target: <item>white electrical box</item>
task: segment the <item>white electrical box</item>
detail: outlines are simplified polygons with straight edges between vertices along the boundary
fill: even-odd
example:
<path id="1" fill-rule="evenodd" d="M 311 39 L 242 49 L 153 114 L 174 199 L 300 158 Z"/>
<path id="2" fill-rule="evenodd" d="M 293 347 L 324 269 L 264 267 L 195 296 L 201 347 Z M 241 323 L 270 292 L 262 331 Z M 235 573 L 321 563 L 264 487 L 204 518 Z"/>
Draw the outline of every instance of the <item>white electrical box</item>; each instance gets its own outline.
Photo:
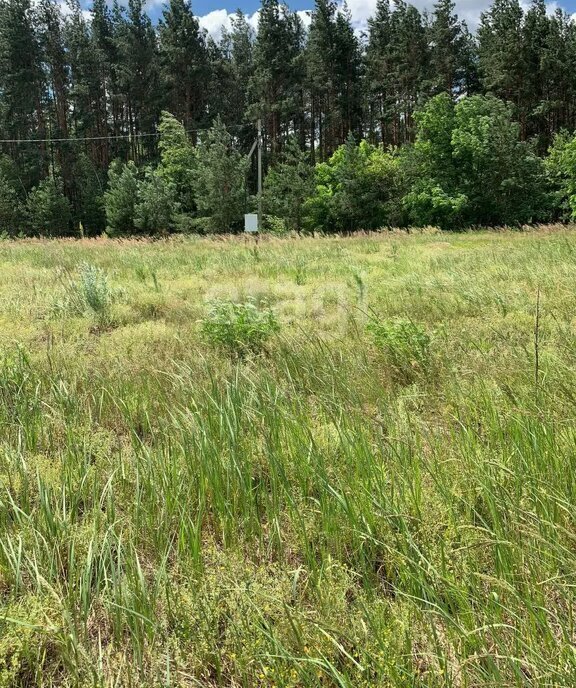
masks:
<path id="1" fill-rule="evenodd" d="M 254 213 L 244 214 L 245 226 L 244 231 L 247 233 L 258 233 L 258 215 Z"/>

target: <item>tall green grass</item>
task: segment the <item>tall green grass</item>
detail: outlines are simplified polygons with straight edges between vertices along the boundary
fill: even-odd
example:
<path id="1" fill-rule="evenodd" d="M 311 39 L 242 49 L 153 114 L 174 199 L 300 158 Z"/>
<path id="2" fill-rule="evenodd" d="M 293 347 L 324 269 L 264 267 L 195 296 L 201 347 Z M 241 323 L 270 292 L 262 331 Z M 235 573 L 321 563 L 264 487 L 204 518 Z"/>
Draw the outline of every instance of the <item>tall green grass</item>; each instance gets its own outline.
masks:
<path id="1" fill-rule="evenodd" d="M 575 320 L 576 235 L 569 230 L 261 241 L 257 261 L 243 241 L 125 242 L 1 242 L 0 337 L 0 686 L 399 686 L 575 686 L 574 595 L 576 581 Z M 201 326 L 215 298 L 241 302 L 268 303 L 280 325 L 263 352 L 236 357 L 206 339 Z M 68 289 L 54 276 L 65 267 L 73 284 L 82 284 L 83 263 L 99 268 L 94 274 L 116 297 L 107 303 L 106 327 L 94 327 L 94 310 L 54 309 Z M 385 348 L 370 330 L 369 323 L 413 323 L 407 335 L 385 325 Z M 413 333 L 426 344 L 426 356 L 408 351 Z"/>

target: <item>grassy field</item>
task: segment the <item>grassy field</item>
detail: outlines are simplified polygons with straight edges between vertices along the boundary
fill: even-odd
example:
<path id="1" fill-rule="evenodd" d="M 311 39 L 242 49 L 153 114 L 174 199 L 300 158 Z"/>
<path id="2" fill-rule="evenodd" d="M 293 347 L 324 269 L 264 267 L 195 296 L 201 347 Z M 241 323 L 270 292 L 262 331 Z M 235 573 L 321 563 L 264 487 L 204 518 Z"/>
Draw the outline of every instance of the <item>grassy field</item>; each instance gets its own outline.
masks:
<path id="1" fill-rule="evenodd" d="M 0 686 L 226 686 L 245 687 L 576 686 L 575 622 L 576 548 L 576 232 L 545 227 L 539 231 L 262 240 L 258 247 L 242 239 L 194 239 L 152 242 L 95 240 L 0 242 Z M 215 301 L 251 302 L 277 324 L 254 352 L 238 337 L 220 346 L 206 322 Z"/>

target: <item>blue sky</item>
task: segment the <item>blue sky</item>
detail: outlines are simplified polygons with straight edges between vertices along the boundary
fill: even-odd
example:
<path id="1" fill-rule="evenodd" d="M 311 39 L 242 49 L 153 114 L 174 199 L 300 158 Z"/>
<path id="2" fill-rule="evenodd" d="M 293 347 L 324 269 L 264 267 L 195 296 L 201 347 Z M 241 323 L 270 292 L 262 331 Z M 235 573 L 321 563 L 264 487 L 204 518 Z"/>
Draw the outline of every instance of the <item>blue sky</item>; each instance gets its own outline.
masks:
<path id="1" fill-rule="evenodd" d="M 246 14 L 250 16 L 254 25 L 257 23 L 257 10 L 259 6 L 259 0 L 243 0 L 239 6 L 237 0 L 192 0 L 195 13 L 200 17 L 201 24 L 211 33 L 217 34 L 221 25 L 227 22 L 229 15 L 233 14 L 238 7 Z M 491 0 L 456 0 L 456 10 L 461 18 L 466 20 L 470 28 L 474 29 L 482 12 L 490 5 Z M 376 5 L 376 0 L 347 0 L 354 24 L 359 31 L 366 26 L 366 20 L 373 12 Z M 552 0 L 548 3 L 549 11 L 553 12 L 558 6 L 562 7 L 576 18 L 576 0 L 567 0 L 562 3 Z M 310 9 L 313 4 L 313 0 L 292 0 L 287 3 L 292 9 L 303 12 Z M 411 0 L 420 9 L 430 8 L 435 0 Z M 157 13 L 162 0 L 147 0 L 152 15 Z M 528 6 L 530 0 L 521 0 L 521 4 Z"/>
<path id="2" fill-rule="evenodd" d="M 222 26 L 227 24 L 238 7 L 247 15 L 253 26 L 257 27 L 257 11 L 260 4 L 259 0 L 192 0 L 194 12 L 199 17 L 201 25 L 213 35 L 218 36 Z M 456 10 L 460 18 L 466 20 L 471 31 L 476 28 L 481 12 L 489 7 L 491 0 L 456 0 Z M 346 0 L 351 13 L 353 22 L 357 31 L 365 30 L 368 17 L 373 14 L 376 4 L 376 0 Z M 300 13 L 305 23 L 315 0 L 288 0 L 289 6 Z M 549 11 L 553 12 L 556 8 L 561 7 L 576 18 L 576 0 L 549 0 L 548 5 Z M 164 0 L 147 0 L 146 5 L 148 11 L 154 20 L 159 17 Z M 434 0 L 408 0 L 421 9 L 431 9 Z M 520 0 L 522 5 L 527 8 L 531 0 Z M 84 7 L 91 5 L 91 0 L 81 0 Z M 63 5 L 66 0 L 61 0 Z"/>

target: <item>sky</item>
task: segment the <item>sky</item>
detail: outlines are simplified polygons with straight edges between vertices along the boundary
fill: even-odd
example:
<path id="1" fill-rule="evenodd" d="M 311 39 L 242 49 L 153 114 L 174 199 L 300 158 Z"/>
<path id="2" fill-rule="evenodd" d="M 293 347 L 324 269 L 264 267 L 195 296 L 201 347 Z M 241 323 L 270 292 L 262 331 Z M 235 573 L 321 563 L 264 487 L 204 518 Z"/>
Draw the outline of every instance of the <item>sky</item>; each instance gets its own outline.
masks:
<path id="1" fill-rule="evenodd" d="M 259 4 L 259 0 L 243 0 L 239 6 L 237 0 L 193 0 L 193 8 L 200 20 L 200 24 L 211 34 L 217 36 L 222 26 L 228 23 L 230 17 L 238 7 L 250 18 L 253 25 L 257 26 L 257 11 Z M 456 0 L 456 10 L 460 18 L 465 20 L 472 31 L 476 28 L 482 11 L 487 10 L 492 0 Z M 351 13 L 355 28 L 359 32 L 366 28 L 367 19 L 375 12 L 376 0 L 347 0 L 348 7 Z M 300 13 L 305 23 L 313 4 L 313 0 L 288 0 L 289 6 Z M 576 22 L 576 0 L 565 0 L 561 2 L 552 0 L 548 3 L 549 11 L 553 12 L 559 6 L 574 16 Z M 151 16 L 159 13 L 163 0 L 148 0 L 148 6 Z M 412 0 L 412 3 L 421 9 L 430 9 L 434 0 Z M 521 4 L 528 6 L 530 0 L 521 0 Z"/>
<path id="2" fill-rule="evenodd" d="M 199 19 L 200 25 L 217 39 L 223 26 L 229 26 L 230 19 L 239 7 L 246 15 L 253 27 L 257 28 L 259 0 L 192 0 L 193 10 Z M 476 29 L 482 12 L 489 8 L 492 0 L 455 0 L 457 13 L 460 19 L 464 19 L 472 32 Z M 374 14 L 377 0 L 346 0 L 356 32 L 359 34 L 367 28 L 367 19 Z M 305 25 L 309 25 L 310 15 L 314 0 L 286 0 L 289 7 L 299 13 Z M 576 0 L 548 0 L 547 5 L 551 14 L 560 6 L 571 15 L 576 22 Z M 146 0 L 146 9 L 154 22 L 160 17 L 164 0 Z M 408 0 L 421 10 L 432 9 L 434 0 Z M 520 0 L 522 6 L 528 8 L 531 0 Z M 90 6 L 90 0 L 82 0 L 82 7 Z M 66 9 L 66 0 L 61 0 L 62 8 Z"/>

